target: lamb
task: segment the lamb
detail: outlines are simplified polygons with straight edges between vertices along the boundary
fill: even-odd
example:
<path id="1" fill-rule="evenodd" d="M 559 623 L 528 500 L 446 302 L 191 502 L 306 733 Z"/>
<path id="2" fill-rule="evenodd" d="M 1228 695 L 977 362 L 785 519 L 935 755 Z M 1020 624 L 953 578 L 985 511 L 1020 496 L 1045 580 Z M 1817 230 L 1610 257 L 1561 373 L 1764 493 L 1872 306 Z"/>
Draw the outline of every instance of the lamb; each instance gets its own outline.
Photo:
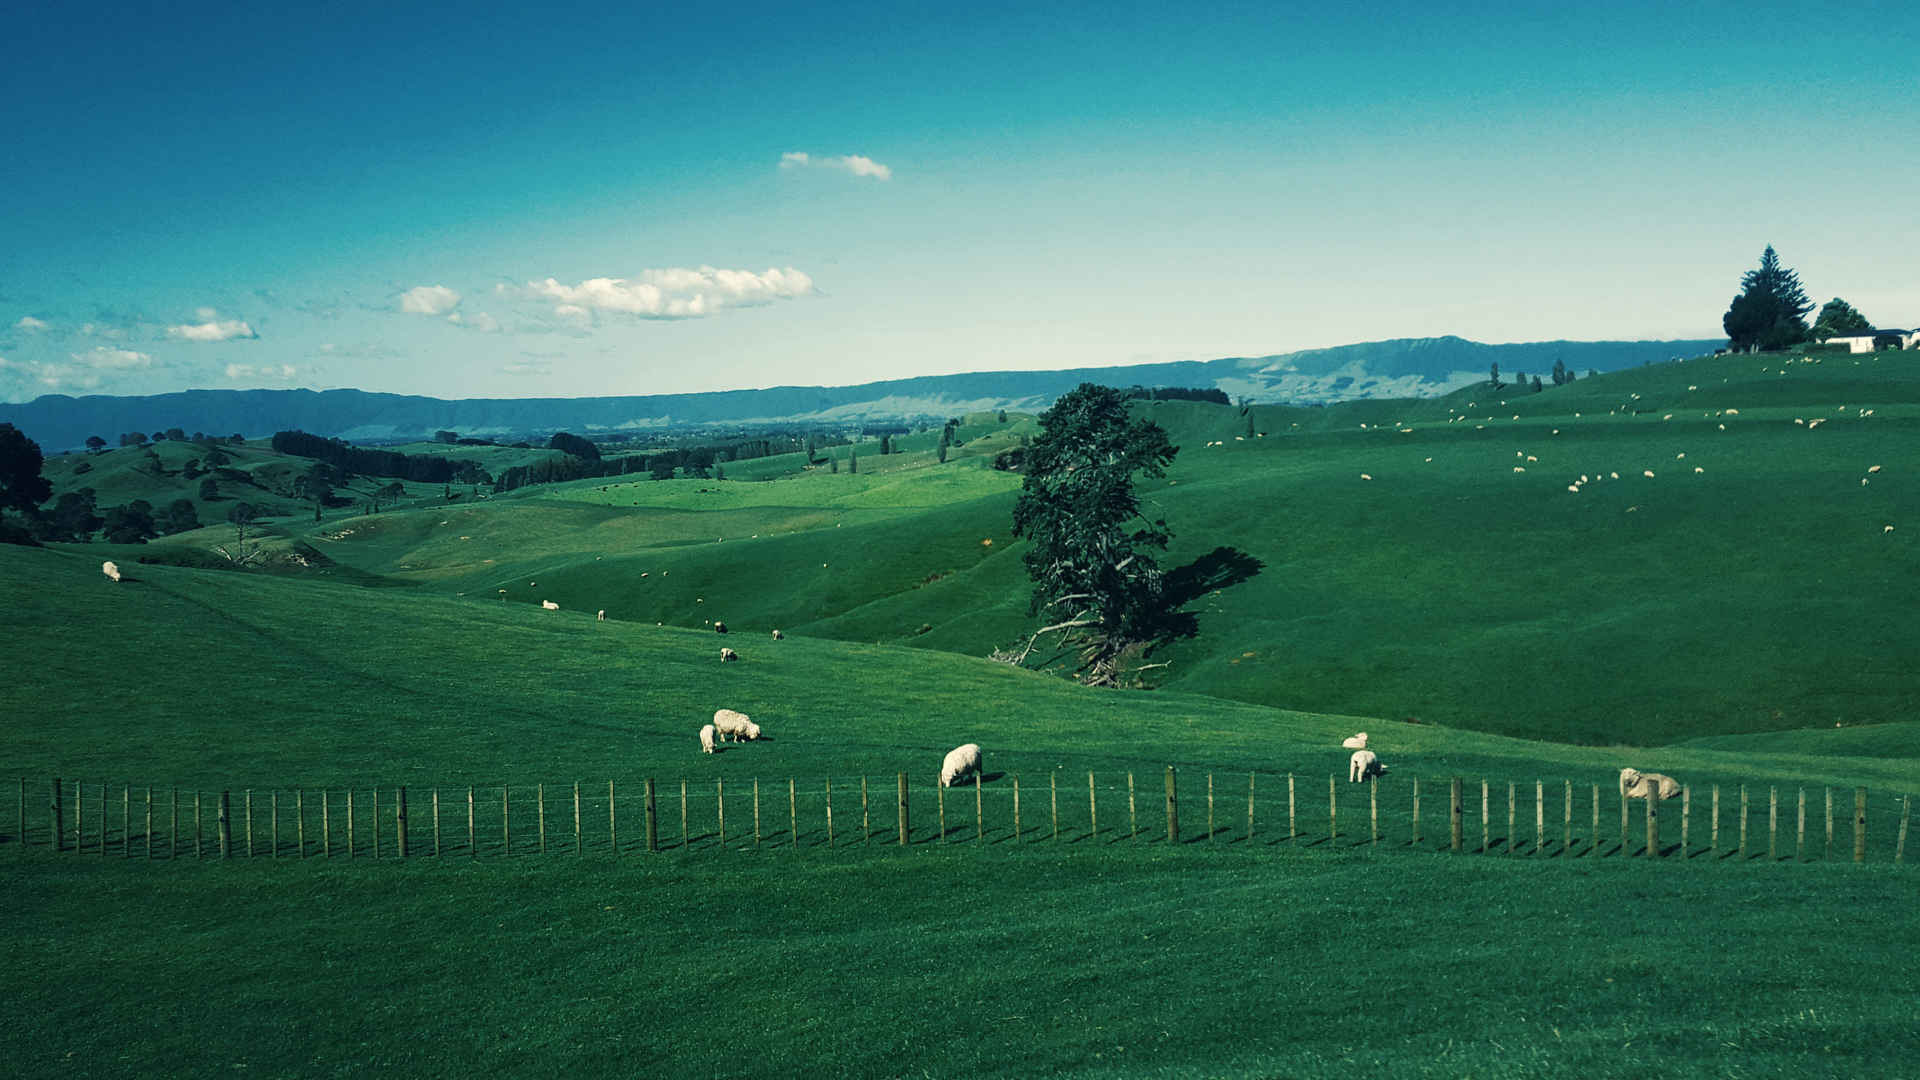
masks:
<path id="1" fill-rule="evenodd" d="M 968 743 L 958 747 L 948 753 L 944 758 L 940 776 L 940 784 L 944 787 L 949 787 L 980 774 L 981 770 L 982 754 L 979 744 Z"/>
<path id="2" fill-rule="evenodd" d="M 716 633 L 722 634 L 726 634 L 728 630 L 724 622 L 719 621 L 715 621 L 713 625 Z"/>
<path id="3" fill-rule="evenodd" d="M 739 658 L 736 652 L 728 647 L 723 647 L 720 651 L 720 658 L 722 663 L 734 661 L 737 661 Z"/>
<path id="4" fill-rule="evenodd" d="M 555 602 L 548 600 L 542 600 L 542 608 L 546 610 L 559 610 L 559 605 Z"/>
<path id="5" fill-rule="evenodd" d="M 722 708 L 716 711 L 713 718 L 713 726 L 718 736 L 729 741 L 755 740 L 761 737 L 761 728 L 745 714 L 729 709 Z"/>
<path id="6" fill-rule="evenodd" d="M 703 753 L 715 754 L 716 729 L 714 724 L 703 725 L 699 732 L 699 736 Z"/>
<path id="7" fill-rule="evenodd" d="M 1673 798 L 1681 794 L 1681 786 L 1671 777 L 1656 773 L 1643 773 L 1628 766 L 1620 771 L 1620 789 L 1622 798 L 1641 798 L 1657 797 L 1660 801 Z"/>
<path id="8" fill-rule="evenodd" d="M 109 579 L 114 582 L 121 582 L 121 574 L 116 564 L 111 561 L 105 561 L 102 565 L 103 574 Z"/>
<path id="9" fill-rule="evenodd" d="M 1361 749 L 1355 751 L 1350 759 L 1350 770 L 1349 779 L 1351 783 L 1359 783 L 1383 775 L 1388 767 L 1380 763 L 1377 754 L 1370 750 Z"/>
<path id="10" fill-rule="evenodd" d="M 782 631 L 778 629 L 774 629 L 772 632 L 772 640 L 784 640 L 785 636 Z"/>
<path id="11" fill-rule="evenodd" d="M 597 610 L 596 621 L 606 621 L 606 613 L 604 609 Z"/>
<path id="12" fill-rule="evenodd" d="M 1343 748 L 1352 749 L 1366 749 L 1368 742 L 1368 734 L 1365 732 L 1360 732 L 1344 740 L 1342 744 Z"/>

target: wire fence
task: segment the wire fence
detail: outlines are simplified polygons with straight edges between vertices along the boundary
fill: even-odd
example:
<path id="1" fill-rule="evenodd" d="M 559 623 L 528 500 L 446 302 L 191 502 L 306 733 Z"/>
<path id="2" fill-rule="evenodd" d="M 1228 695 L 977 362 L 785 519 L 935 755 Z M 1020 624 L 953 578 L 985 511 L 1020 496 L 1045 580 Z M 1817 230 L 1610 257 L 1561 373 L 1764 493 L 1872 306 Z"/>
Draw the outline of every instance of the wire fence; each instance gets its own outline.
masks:
<path id="1" fill-rule="evenodd" d="M 1611 857 L 1904 863 L 1911 796 L 1853 788 L 1738 785 L 1685 788 L 1674 799 L 1634 798 L 1602 784 L 1403 778 L 1351 782 L 1333 775 L 1191 773 L 1169 767 L 1162 772 L 986 774 L 949 789 L 896 775 L 805 779 L 578 781 L 485 787 L 383 787 L 202 790 L 54 778 L 38 783 L 19 778 L 16 810 L 0 846 L 143 859 L 467 858 L 969 844 L 1243 845 L 1392 848 L 1535 858 Z"/>

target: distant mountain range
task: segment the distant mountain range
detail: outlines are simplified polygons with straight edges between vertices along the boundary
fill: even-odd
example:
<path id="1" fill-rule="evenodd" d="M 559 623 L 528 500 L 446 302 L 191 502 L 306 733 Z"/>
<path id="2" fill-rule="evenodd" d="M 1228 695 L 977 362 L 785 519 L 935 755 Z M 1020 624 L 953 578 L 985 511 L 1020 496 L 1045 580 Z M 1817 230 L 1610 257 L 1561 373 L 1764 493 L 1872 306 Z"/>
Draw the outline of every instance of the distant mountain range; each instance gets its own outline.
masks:
<path id="1" fill-rule="evenodd" d="M 1549 373 L 1557 359 L 1579 375 L 1710 353 L 1725 339 L 1621 342 L 1547 342 L 1489 345 L 1448 336 L 1371 342 L 1262 357 L 1045 371 L 985 372 L 919 377 L 839 387 L 788 387 L 670 395 L 564 398 L 443 399 L 352 390 L 195 390 L 139 397 L 46 395 L 26 404 L 0 404 L 0 421 L 11 422 L 51 452 L 76 448 L 95 433 L 116 444 L 121 433 L 169 428 L 256 437 L 291 428 L 356 441 L 398 441 L 431 437 L 438 429 L 485 437 L 538 434 L 564 430 L 580 434 L 780 423 L 840 424 L 942 417 L 989 409 L 1039 410 L 1084 381 L 1119 386 L 1218 388 L 1236 399 L 1312 405 L 1353 399 L 1434 396 L 1486 378 L 1491 365 L 1498 364 L 1504 377 Z"/>

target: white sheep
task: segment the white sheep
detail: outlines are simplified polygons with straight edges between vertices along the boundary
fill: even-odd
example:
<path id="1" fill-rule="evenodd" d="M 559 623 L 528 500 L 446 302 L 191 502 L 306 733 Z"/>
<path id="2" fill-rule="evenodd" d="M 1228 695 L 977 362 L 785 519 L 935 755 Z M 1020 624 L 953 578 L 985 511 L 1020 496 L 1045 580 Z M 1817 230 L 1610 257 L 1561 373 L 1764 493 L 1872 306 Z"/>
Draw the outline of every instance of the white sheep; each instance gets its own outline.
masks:
<path id="1" fill-rule="evenodd" d="M 1663 774 L 1641 772 L 1628 766 L 1620 771 L 1620 790 L 1623 798 L 1641 798 L 1657 797 L 1660 801 L 1677 797 L 1681 792 L 1681 786 L 1672 778 Z"/>
<path id="2" fill-rule="evenodd" d="M 699 736 L 703 752 L 710 754 L 715 753 L 716 729 L 714 724 L 703 725 L 699 732 Z"/>
<path id="3" fill-rule="evenodd" d="M 720 651 L 720 658 L 722 663 L 726 662 L 737 661 L 739 658 L 736 652 L 729 647 L 722 647 Z"/>
<path id="4" fill-rule="evenodd" d="M 723 708 L 716 711 L 713 718 L 713 725 L 718 736 L 729 741 L 752 740 L 760 738 L 760 727 L 745 714 L 729 709 Z"/>
<path id="5" fill-rule="evenodd" d="M 968 743 L 949 751 L 943 761 L 940 777 L 941 786 L 950 787 L 981 772 L 982 754 L 981 748 L 978 744 Z"/>
<path id="6" fill-rule="evenodd" d="M 771 635 L 773 640 L 784 640 L 785 636 L 782 631 L 778 629 L 773 629 Z"/>
<path id="7" fill-rule="evenodd" d="M 1353 783 L 1359 783 L 1369 779 L 1383 775 L 1388 768 L 1379 762 L 1378 756 L 1372 750 L 1360 749 L 1354 752 L 1350 759 L 1349 781 Z"/>
<path id="8" fill-rule="evenodd" d="M 116 564 L 111 561 L 105 561 L 102 565 L 103 574 L 109 579 L 114 582 L 121 582 L 121 574 Z"/>
<path id="9" fill-rule="evenodd" d="M 606 621 L 606 613 L 604 609 L 597 610 L 596 621 Z"/>
<path id="10" fill-rule="evenodd" d="M 1368 733 L 1360 732 L 1345 739 L 1342 744 L 1343 748 L 1352 749 L 1366 749 L 1368 742 Z"/>
<path id="11" fill-rule="evenodd" d="M 559 610 L 559 605 L 555 602 L 548 600 L 542 600 L 542 608 L 545 610 L 550 610 L 555 611 Z"/>

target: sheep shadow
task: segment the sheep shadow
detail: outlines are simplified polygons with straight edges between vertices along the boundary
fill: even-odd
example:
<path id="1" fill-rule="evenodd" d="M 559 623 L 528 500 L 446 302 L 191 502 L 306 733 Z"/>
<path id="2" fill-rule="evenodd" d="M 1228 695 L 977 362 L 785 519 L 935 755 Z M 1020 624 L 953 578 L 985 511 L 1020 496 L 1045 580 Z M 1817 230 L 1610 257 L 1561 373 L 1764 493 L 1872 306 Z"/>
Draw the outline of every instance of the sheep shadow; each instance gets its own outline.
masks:
<path id="1" fill-rule="evenodd" d="M 1162 641 L 1194 637 L 1198 631 L 1197 615 L 1181 610 L 1209 593 L 1245 582 L 1260 573 L 1265 564 L 1257 558 L 1241 550 L 1226 546 L 1219 546 L 1186 565 L 1169 571 L 1163 580 L 1160 610 L 1154 620 L 1155 638 Z"/>

